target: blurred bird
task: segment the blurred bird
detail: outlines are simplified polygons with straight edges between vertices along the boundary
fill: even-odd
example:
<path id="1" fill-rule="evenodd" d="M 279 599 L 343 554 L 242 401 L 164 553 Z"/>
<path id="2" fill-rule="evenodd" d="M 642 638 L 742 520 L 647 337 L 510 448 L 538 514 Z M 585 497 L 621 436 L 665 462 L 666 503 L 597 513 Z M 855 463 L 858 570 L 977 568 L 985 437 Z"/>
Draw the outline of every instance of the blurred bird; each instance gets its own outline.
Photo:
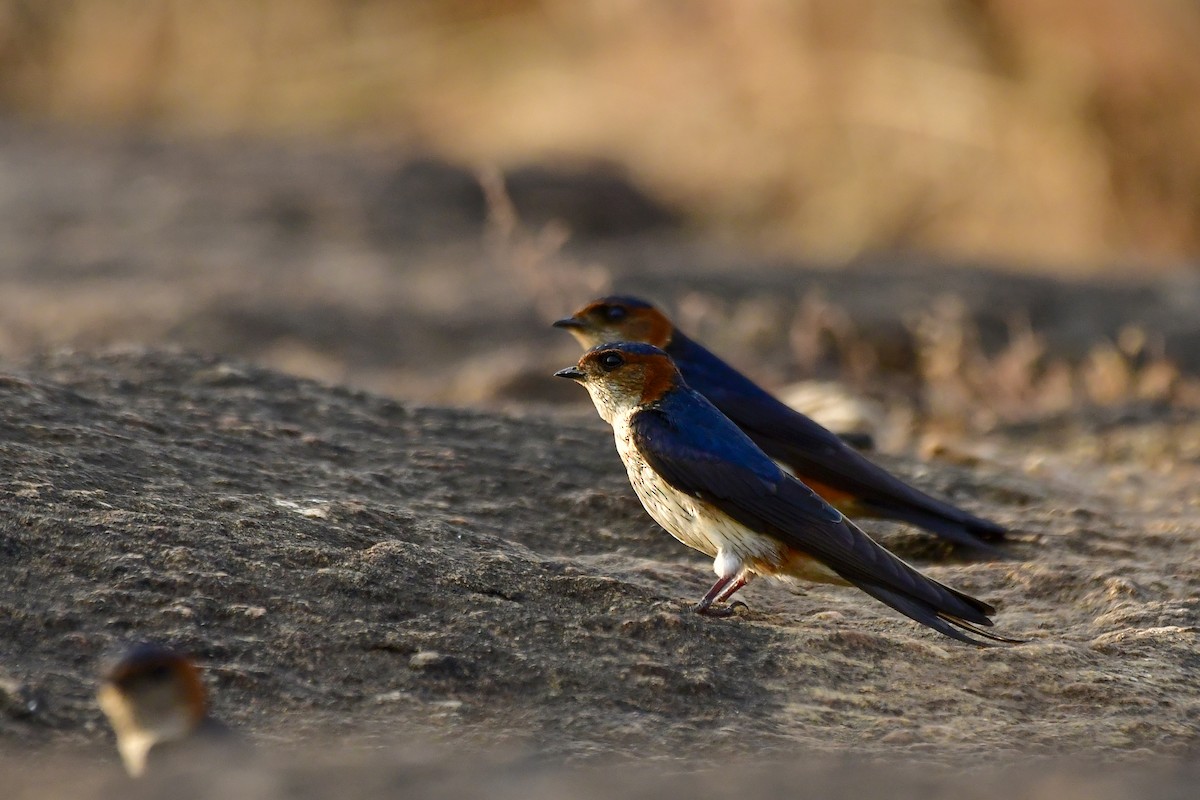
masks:
<path id="1" fill-rule="evenodd" d="M 733 612 L 732 606 L 719 606 L 755 576 L 853 585 L 905 615 L 951 638 L 978 645 L 987 644 L 966 634 L 1003 642 L 1016 642 L 981 629 L 996 611 L 988 604 L 929 579 L 879 545 L 805 485 L 785 472 L 703 396 L 689 388 L 666 353 L 650 344 L 624 342 L 593 347 L 573 366 L 554 374 L 580 383 L 588 390 L 600 416 L 613 427 L 617 450 L 626 466 L 632 486 L 648 513 L 679 541 L 714 558 L 715 584 L 694 609 L 698 612 L 725 616 Z"/>
<path id="2" fill-rule="evenodd" d="M 997 551 L 986 542 L 1004 539 L 1004 527 L 934 498 L 907 484 L 863 456 L 833 433 L 778 400 L 709 351 L 680 332 L 664 314 L 649 303 L 633 297 L 610 296 L 593 301 L 568 318 L 556 321 L 553 326 L 567 330 L 587 349 L 607 342 L 641 342 L 657 346 L 670 356 L 690 387 L 704 396 L 749 436 L 767 455 L 789 468 L 796 476 L 834 506 L 849 514 L 898 520 L 924 528 L 953 543 L 993 553 Z"/>
<path id="3" fill-rule="evenodd" d="M 169 749 L 177 763 L 189 756 L 213 755 L 212 750 L 230 748 L 236 738 L 226 726 L 209 716 L 206 691 L 197 667 L 188 659 L 166 648 L 152 644 L 139 644 L 127 651 L 104 675 L 97 693 L 97 700 L 116 734 L 118 749 L 129 775 L 137 778 L 145 773 L 148 759 L 153 753 L 156 763 L 162 758 L 161 751 Z"/>

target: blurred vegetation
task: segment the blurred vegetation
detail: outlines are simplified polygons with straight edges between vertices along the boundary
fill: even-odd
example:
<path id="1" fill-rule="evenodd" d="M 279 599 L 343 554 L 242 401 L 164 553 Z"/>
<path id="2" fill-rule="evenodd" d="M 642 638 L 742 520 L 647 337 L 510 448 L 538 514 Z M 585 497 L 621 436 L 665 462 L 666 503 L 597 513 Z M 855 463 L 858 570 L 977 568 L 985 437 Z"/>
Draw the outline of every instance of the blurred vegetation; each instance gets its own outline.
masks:
<path id="1" fill-rule="evenodd" d="M 1119 263 L 1166 267 L 1200 254 L 1200 4 L 1183 0 L 690 0 L 686 2 L 603 0 L 0 0 L 0 102 L 11 111 L 34 119 L 166 129 L 194 134 L 240 133 L 385 141 L 485 165 L 596 157 L 626 165 L 637 179 L 705 229 L 822 259 L 844 259 L 868 251 L 896 248 L 1092 272 Z"/>

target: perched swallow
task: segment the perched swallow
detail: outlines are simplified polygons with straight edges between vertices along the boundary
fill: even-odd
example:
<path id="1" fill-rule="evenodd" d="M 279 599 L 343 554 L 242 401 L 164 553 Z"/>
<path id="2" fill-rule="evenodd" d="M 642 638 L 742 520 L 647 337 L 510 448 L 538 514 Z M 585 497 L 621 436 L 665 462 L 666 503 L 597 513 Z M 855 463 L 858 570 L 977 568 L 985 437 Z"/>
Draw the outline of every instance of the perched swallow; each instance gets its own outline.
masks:
<path id="1" fill-rule="evenodd" d="M 788 467 L 797 477 L 835 507 L 855 515 L 901 520 L 928 530 L 949 541 L 982 550 L 994 551 L 986 542 L 1004 539 L 1006 529 L 911 487 L 846 444 L 837 435 L 784 404 L 709 351 L 680 332 L 663 313 L 650 304 L 637 298 L 612 296 L 595 300 L 568 318 L 556 321 L 553 326 L 566 329 L 587 349 L 608 342 L 630 341 L 651 344 L 663 350 L 673 359 L 686 382 L 732 420 L 769 456 Z"/>
<path id="2" fill-rule="evenodd" d="M 700 613 L 728 615 L 733 607 L 719 607 L 757 574 L 779 579 L 851 584 L 905 615 L 951 638 L 978 645 L 986 644 L 967 633 L 996 641 L 1015 642 L 979 628 L 992 625 L 993 606 L 929 579 L 879 545 L 804 484 L 783 470 L 715 406 L 686 384 L 667 353 L 651 345 L 627 342 L 601 345 L 586 352 L 577 365 L 554 373 L 585 385 L 601 417 L 613 427 L 617 450 L 626 466 L 632 486 L 649 514 L 679 541 L 713 558 L 717 581 L 695 608 Z"/>
<path id="3" fill-rule="evenodd" d="M 196 754 L 231 745 L 232 731 L 209 716 L 206 691 L 198 670 L 190 660 L 168 649 L 152 644 L 139 644 L 130 649 L 104 675 L 97 693 L 97 700 L 116 734 L 118 749 L 128 773 L 134 778 L 145 774 L 148 759 L 153 751 L 156 762 L 160 757 L 158 753 L 169 745 L 171 750 L 186 749 Z"/>

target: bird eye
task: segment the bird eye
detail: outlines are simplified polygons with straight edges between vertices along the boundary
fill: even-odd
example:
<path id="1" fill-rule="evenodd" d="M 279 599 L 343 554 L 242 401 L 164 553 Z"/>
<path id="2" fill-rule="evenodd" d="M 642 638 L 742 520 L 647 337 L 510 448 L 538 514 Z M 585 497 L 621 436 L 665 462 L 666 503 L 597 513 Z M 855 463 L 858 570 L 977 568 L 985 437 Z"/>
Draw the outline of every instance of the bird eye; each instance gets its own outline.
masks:
<path id="1" fill-rule="evenodd" d="M 604 316 L 607 321 L 614 322 L 624 319 L 627 315 L 627 310 L 622 306 L 612 305 L 605 307 L 603 312 Z"/>
<path id="2" fill-rule="evenodd" d="M 602 369 L 607 372 L 611 371 L 623 365 L 625 362 L 624 358 L 617 352 L 611 351 L 604 354 L 599 358 L 599 362 Z"/>

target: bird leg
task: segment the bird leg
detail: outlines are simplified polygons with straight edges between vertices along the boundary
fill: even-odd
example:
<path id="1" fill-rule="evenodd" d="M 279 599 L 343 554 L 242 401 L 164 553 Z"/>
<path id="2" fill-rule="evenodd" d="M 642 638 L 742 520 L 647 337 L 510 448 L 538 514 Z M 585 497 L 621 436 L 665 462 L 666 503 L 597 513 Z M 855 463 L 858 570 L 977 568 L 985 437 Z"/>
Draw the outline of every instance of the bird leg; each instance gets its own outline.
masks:
<path id="1" fill-rule="evenodd" d="M 744 603 L 739 602 L 726 606 L 714 607 L 715 603 L 724 602 L 747 583 L 747 578 L 740 574 L 736 574 L 718 579 L 709 591 L 693 609 L 696 613 L 708 616 L 721 617 L 733 616 L 738 605 L 745 607 Z"/>
<path id="2" fill-rule="evenodd" d="M 722 602 L 726 601 L 747 584 L 748 584 L 754 573 L 743 572 L 723 590 L 718 595 L 715 599 L 716 602 Z"/>

